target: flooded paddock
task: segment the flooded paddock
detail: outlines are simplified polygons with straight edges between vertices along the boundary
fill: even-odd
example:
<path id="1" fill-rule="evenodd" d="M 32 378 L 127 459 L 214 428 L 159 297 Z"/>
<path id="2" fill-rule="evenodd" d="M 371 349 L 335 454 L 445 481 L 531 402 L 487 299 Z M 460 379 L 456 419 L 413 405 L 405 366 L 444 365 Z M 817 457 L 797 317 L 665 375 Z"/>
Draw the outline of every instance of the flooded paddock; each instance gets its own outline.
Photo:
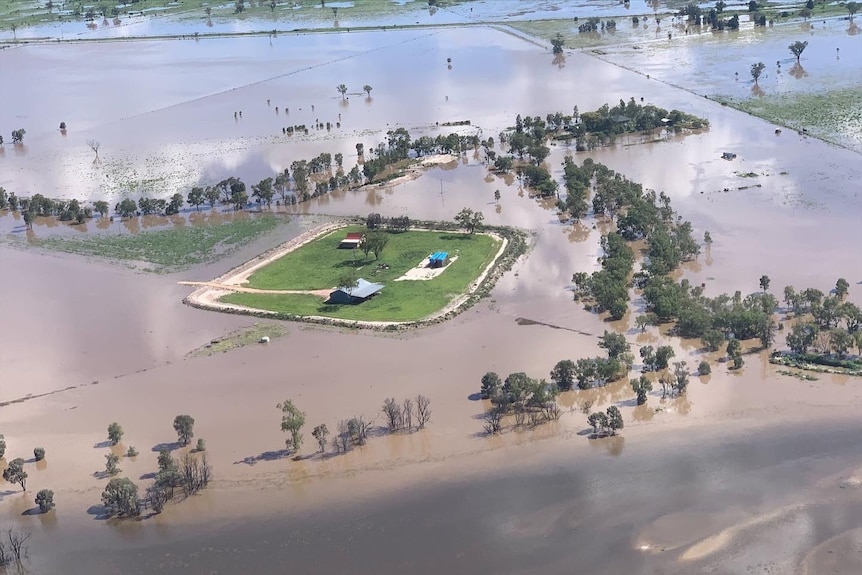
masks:
<path id="1" fill-rule="evenodd" d="M 633 313 L 616 324 L 583 310 L 568 290 L 573 272 L 594 269 L 604 222 L 561 223 L 552 206 L 530 198 L 515 180 L 489 176 L 480 155 L 470 155 L 403 184 L 332 193 L 292 209 L 295 222 L 219 262 L 170 275 L 144 275 L 116 266 L 0 246 L 0 300 L 5 302 L 0 340 L 2 431 L 15 454 L 41 444 L 49 450 L 47 464 L 31 472 L 30 487 L 53 485 L 61 505 L 48 516 L 30 515 L 32 497 L 7 488 L 0 503 L 17 525 L 34 532 L 34 567 L 84 573 L 272 570 L 283 562 L 304 573 L 387 572 L 407 565 L 415 572 L 479 570 L 506 572 L 558 572 L 575 559 L 594 572 L 614 573 L 644 565 L 671 574 L 714 567 L 721 574 L 780 559 L 779 567 L 831 565 L 828 550 L 852 547 L 860 508 L 857 491 L 833 489 L 858 466 L 860 452 L 851 429 L 832 423 L 859 410 L 860 398 L 853 379 L 824 374 L 814 383 L 780 376 L 763 353 L 747 354 L 745 369 L 733 373 L 694 343 L 634 329 Z M 702 133 L 581 153 L 673 198 L 674 208 L 715 242 L 683 271 L 709 293 L 755 291 L 760 274 L 771 276 L 775 294 L 787 284 L 828 290 L 842 275 L 850 281 L 849 300 L 862 302 L 858 281 L 862 170 L 856 153 L 791 133 L 775 136 L 773 125 L 587 55 L 571 54 L 561 69 L 545 51 L 496 29 L 433 30 L 255 38 L 23 47 L 0 54 L 0 63 L 28 82 L 53 73 L 57 101 L 69 103 L 62 118 L 47 96 L 0 93 L 0 124 L 26 122 L 26 147 L 0 155 L 0 185 L 17 193 L 89 199 L 169 194 L 236 174 L 251 184 L 302 158 L 341 151 L 351 168 L 357 143 L 378 144 L 387 128 L 403 126 L 414 134 L 439 132 L 435 122 L 472 120 L 465 133 L 494 137 L 521 115 L 594 108 L 632 97 L 709 118 L 712 127 Z M 303 231 L 303 214 L 362 215 L 373 212 L 447 221 L 464 206 L 483 211 L 487 223 L 517 226 L 531 232 L 532 250 L 502 278 L 489 298 L 448 323 L 409 333 L 381 334 L 287 324 L 286 336 L 228 353 L 186 360 L 186 353 L 253 320 L 185 308 L 180 280 L 208 280 Z M 711 377 L 693 379 L 684 398 L 662 401 L 658 390 L 639 408 L 625 380 L 595 391 L 565 393 L 560 402 L 568 410 L 556 424 L 488 439 L 480 435 L 487 402 L 474 400 L 483 373 L 523 371 L 544 378 L 557 361 L 601 354 L 597 338 L 606 329 L 620 329 L 633 346 L 670 344 L 692 368 L 705 357 L 714 365 Z M 192 413 L 218 476 L 211 489 L 151 520 L 117 525 L 92 516 L 105 482 L 92 476 L 104 466 L 104 428 L 117 419 L 143 456 L 122 462 L 124 473 L 144 487 L 155 466 L 155 447 L 175 438 L 169 422 L 178 413 Z M 278 455 L 284 446 L 276 404 L 290 397 L 305 411 L 310 425 L 377 413 L 385 397 L 429 396 L 434 414 L 427 430 L 407 435 L 383 436 L 344 456 L 293 461 Z M 622 437 L 590 442 L 581 406 L 591 400 L 597 409 L 619 404 L 627 424 Z M 291 125 L 342 117 L 342 128 L 287 139 L 275 104 L 290 107 Z M 117 78 L 119 96 L 79 78 Z M 548 161 L 558 179 L 567 148 L 556 145 Z M 93 166 L 87 139 L 99 139 L 101 164 Z M 375 87 L 370 101 L 357 91 L 365 82 Z M 348 84 L 350 100 L 342 101 L 334 86 Z M 54 129 L 61 119 L 71 126 L 65 138 Z M 734 162 L 720 159 L 724 150 L 738 154 Z M 446 361 L 428 365 L 429 350 Z M 53 233 L 37 223 L 34 234 Z"/>

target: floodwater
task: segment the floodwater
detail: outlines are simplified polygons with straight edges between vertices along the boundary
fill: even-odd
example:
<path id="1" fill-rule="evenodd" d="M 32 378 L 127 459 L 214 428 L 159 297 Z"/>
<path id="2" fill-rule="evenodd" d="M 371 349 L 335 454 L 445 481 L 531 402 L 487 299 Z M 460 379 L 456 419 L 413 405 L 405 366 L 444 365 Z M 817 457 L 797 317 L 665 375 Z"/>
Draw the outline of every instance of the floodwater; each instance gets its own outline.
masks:
<path id="1" fill-rule="evenodd" d="M 191 532 L 165 526 L 164 532 L 113 537 L 113 544 L 98 553 L 71 551 L 44 561 L 46 571 L 74 573 L 221 573 L 291 571 L 313 574 L 364 573 L 457 573 L 474 572 L 551 574 L 571 571 L 610 574 L 629 572 L 678 574 L 699 573 L 857 573 L 862 566 L 856 552 L 862 500 L 856 467 L 862 457 L 857 424 L 845 424 L 753 431 L 749 437 L 724 433 L 704 438 L 698 432 L 683 438 L 665 438 L 660 445 L 634 440 L 618 458 L 592 452 L 574 458 L 564 443 L 552 453 L 540 448 L 518 452 L 527 464 L 521 469 L 489 473 L 464 481 L 444 481 L 344 505 Z"/>
<path id="2" fill-rule="evenodd" d="M 111 20 L 106 23 L 97 20 L 94 27 L 81 20 L 45 23 L 18 30 L 15 36 L 19 39 L 94 39 L 176 35 L 213 34 L 229 34 L 307 29 L 326 30 L 347 30 L 358 27 L 432 26 L 565 18 L 612 17 L 652 13 L 652 9 L 644 3 L 609 3 L 596 0 L 492 0 L 468 1 L 444 7 L 430 8 L 425 0 L 391 0 L 391 4 L 376 11 L 351 9 L 361 0 L 329 3 L 323 6 L 315 2 L 305 2 L 306 6 L 301 7 L 295 2 L 280 3 L 274 11 L 263 14 L 230 14 L 217 9 L 211 18 L 207 18 L 202 8 L 181 11 L 167 16 L 154 11 L 144 15 L 124 16 L 117 25 Z M 1 30 L 0 40 L 13 38 L 10 30 Z M 339 8 L 338 19 L 333 17 L 332 7 Z M 222 6 L 231 7 L 233 2 Z"/>
<path id="3" fill-rule="evenodd" d="M 266 572 L 282 561 L 302 572 L 466 571 L 524 572 L 529 557 L 541 572 L 558 572 L 576 559 L 592 571 L 615 573 L 630 567 L 681 574 L 716 564 L 716 573 L 745 573 L 741 566 L 790 556 L 794 566 L 853 542 L 859 496 L 827 482 L 859 464 L 859 448 L 846 428 L 823 423 L 858 411 L 862 398 L 854 381 L 825 375 L 813 383 L 779 376 L 763 354 L 748 355 L 742 373 L 732 373 L 692 343 L 634 330 L 632 316 L 610 325 L 570 300 L 571 273 L 595 268 L 602 222 L 569 225 L 513 182 L 492 177 L 473 155 L 402 185 L 331 194 L 295 209 L 305 213 L 407 215 L 424 219 L 449 219 L 465 205 L 483 211 L 488 222 L 515 225 L 531 231 L 532 250 L 500 281 L 489 299 L 449 322 L 409 334 L 386 335 L 290 325 L 281 339 L 216 356 L 184 360 L 185 353 L 253 320 L 184 308 L 178 279 L 206 280 L 302 231 L 302 218 L 218 263 L 169 276 L 151 276 L 78 258 L 0 248 L 0 322 L 0 401 L 21 401 L 0 407 L 10 457 L 41 444 L 48 450 L 47 464 L 31 470 L 29 488 L 54 488 L 60 506 L 50 517 L 30 517 L 31 498 L 4 487 L 0 506 L 34 535 L 34 565 L 89 573 L 209 570 Z M 760 274 L 770 275 L 775 293 L 787 284 L 828 290 L 841 275 L 850 280 L 850 299 L 860 304 L 860 233 L 862 168 L 855 153 L 793 134 L 775 135 L 772 125 L 586 55 L 571 55 L 562 69 L 544 51 L 498 30 L 480 29 L 366 33 L 345 35 L 214 40 L 26 47 L 0 53 L 0 64 L 35 82 L 37 68 L 56 75 L 55 95 L 70 107 L 53 112 L 47 97 L 0 93 L 0 124 L 27 119 L 27 147 L 0 156 L 0 184 L 16 194 L 115 199 L 126 193 L 169 193 L 236 174 L 253 183 L 299 158 L 343 150 L 349 170 L 357 141 L 376 145 L 386 124 L 434 132 L 436 121 L 471 119 L 471 128 L 495 137 L 519 113 L 532 116 L 579 106 L 582 111 L 631 97 L 709 117 L 711 130 L 652 144 L 626 145 L 585 154 L 673 198 L 675 208 L 716 243 L 684 271 L 710 293 L 756 290 Z M 712 377 L 693 380 L 686 397 L 666 402 L 654 391 L 646 408 L 636 408 L 625 382 L 602 391 L 568 393 L 560 402 L 571 409 L 554 425 L 489 439 L 479 436 L 484 403 L 472 399 L 486 370 L 544 377 L 558 360 L 601 354 L 596 337 L 608 328 L 623 329 L 632 345 L 671 344 L 691 368 L 706 356 L 714 365 Z M 89 516 L 105 483 L 92 475 L 104 466 L 104 428 L 117 419 L 142 455 L 120 465 L 143 488 L 156 463 L 153 448 L 175 438 L 169 423 L 178 412 L 194 414 L 197 437 L 205 438 L 217 479 L 210 491 L 151 520 L 117 527 Z M 377 412 L 385 397 L 430 396 L 433 413 L 428 429 L 406 436 L 373 438 L 367 447 L 344 456 L 293 461 L 271 456 L 284 446 L 276 404 L 290 397 L 306 412 L 309 426 Z M 624 437 L 596 443 L 581 436 L 586 418 L 578 409 L 589 398 L 599 408 L 619 404 L 627 423 Z M 310 123 L 312 103 L 322 122 L 343 116 L 342 130 L 287 142 L 267 98 L 291 108 L 291 123 Z M 79 79 L 99 74 L 139 83 L 122 99 Z M 789 423 L 796 425 L 727 439 L 710 424 L 740 430 Z M 373 100 L 354 94 L 343 104 L 333 87 L 374 85 Z M 94 167 L 85 140 L 100 139 L 102 163 Z M 557 174 L 567 149 L 556 147 L 549 160 Z M 53 130 L 61 118 L 71 125 L 65 138 Z M 494 476 L 466 481 L 468 469 Z M 739 154 L 734 163 L 719 159 L 727 149 Z M 440 478 L 449 482 L 434 491 L 426 482 Z M 744 534 L 746 545 L 720 546 Z M 339 508 L 354 496 L 359 507 Z M 675 551 L 653 554 L 654 545 Z"/>

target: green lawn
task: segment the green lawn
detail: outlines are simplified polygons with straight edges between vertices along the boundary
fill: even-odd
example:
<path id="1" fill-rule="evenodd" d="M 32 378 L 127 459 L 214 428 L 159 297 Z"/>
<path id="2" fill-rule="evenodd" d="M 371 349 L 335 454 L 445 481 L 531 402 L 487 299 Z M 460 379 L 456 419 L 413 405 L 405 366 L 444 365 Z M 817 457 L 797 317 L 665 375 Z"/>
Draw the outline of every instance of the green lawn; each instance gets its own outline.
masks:
<path id="1" fill-rule="evenodd" d="M 317 315 L 342 319 L 374 321 L 418 321 L 439 310 L 465 291 L 492 260 L 499 248 L 499 241 L 486 235 L 472 235 L 431 231 L 413 231 L 389 234 L 389 242 L 377 261 L 372 254 L 367 258 L 357 249 L 358 261 L 354 262 L 352 250 L 340 250 L 337 246 L 346 233 L 365 229 L 361 227 L 344 228 L 311 242 L 254 273 L 249 279 L 247 286 L 262 289 L 325 289 L 337 285 L 339 277 L 354 266 L 359 277 L 369 281 L 385 284 L 385 288 L 370 300 L 357 305 L 328 305 L 316 296 L 292 294 L 285 295 L 234 293 L 223 297 L 222 301 L 259 309 L 297 315 Z M 438 278 L 422 281 L 394 281 L 434 251 L 446 251 L 457 258 Z M 389 264 L 389 270 L 377 269 L 380 263 Z"/>
<path id="2" fill-rule="evenodd" d="M 122 235 L 108 234 L 96 234 L 80 237 L 52 236 L 30 240 L 31 246 L 116 260 L 123 260 L 153 264 L 149 271 L 171 271 L 214 260 L 245 244 L 287 220 L 270 214 L 258 215 L 240 214 L 231 221 L 198 225 L 186 225 L 170 228 Z"/>

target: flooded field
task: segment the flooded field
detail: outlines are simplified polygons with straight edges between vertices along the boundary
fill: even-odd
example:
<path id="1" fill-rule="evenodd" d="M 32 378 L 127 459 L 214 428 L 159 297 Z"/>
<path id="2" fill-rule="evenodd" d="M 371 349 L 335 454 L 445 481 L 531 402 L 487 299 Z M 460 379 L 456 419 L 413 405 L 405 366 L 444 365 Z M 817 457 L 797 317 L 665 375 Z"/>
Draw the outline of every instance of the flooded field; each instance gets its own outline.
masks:
<path id="1" fill-rule="evenodd" d="M 636 46 L 628 45 L 602 50 L 601 57 L 655 79 L 741 108 L 798 130 L 805 128 L 817 136 L 857 151 L 862 151 L 862 126 L 857 120 L 862 114 L 862 36 L 857 23 L 842 19 L 832 19 L 793 23 L 766 29 L 753 29 L 688 37 Z M 798 63 L 787 46 L 798 40 L 808 43 Z M 761 61 L 767 66 L 758 82 L 754 82 L 750 74 L 751 65 Z"/>
<path id="2" fill-rule="evenodd" d="M 656 328 L 634 329 L 634 312 L 611 324 L 571 300 L 571 273 L 595 269 L 604 222 L 561 223 L 552 205 L 531 199 L 516 179 L 491 176 L 476 152 L 400 185 L 335 192 L 284 211 L 292 220 L 220 261 L 168 275 L 149 275 L 102 263 L 0 245 L 0 300 L 6 302 L 0 334 L 0 423 L 12 456 L 26 455 L 37 444 L 48 449 L 47 465 L 32 466 L 28 489 L 54 488 L 59 506 L 48 516 L 31 515 L 32 496 L 0 484 L 0 511 L 33 534 L 33 568 L 85 573 L 271 570 L 284 562 L 302 572 L 390 572 L 408 566 L 415 572 L 478 570 L 506 572 L 557 572 L 576 557 L 594 572 L 613 573 L 640 566 L 670 573 L 741 573 L 763 563 L 782 573 L 806 564 L 813 574 L 824 564 L 854 571 L 852 561 L 830 563 L 829 550 L 853 547 L 860 510 L 859 492 L 835 486 L 854 485 L 860 454 L 852 429 L 836 422 L 857 413 L 862 400 L 857 380 L 824 373 L 813 382 L 780 376 L 762 351 L 746 355 L 745 369 L 733 372 L 694 342 L 668 337 Z M 709 294 L 756 291 L 759 275 L 770 275 L 775 294 L 789 284 L 828 291 L 840 276 L 849 280 L 849 300 L 860 304 L 862 170 L 858 153 L 793 133 L 680 89 L 582 53 L 569 55 L 563 68 L 544 50 L 493 28 L 476 28 L 250 38 L 27 46 L 0 52 L 0 65 L 29 85 L 52 76 L 52 94 L 0 92 L 0 123 L 26 126 L 26 144 L 0 154 L 0 185 L 18 194 L 87 199 L 168 195 L 236 174 L 251 183 L 319 152 L 343 153 L 348 170 L 356 162 L 355 143 L 378 144 L 386 130 L 403 125 L 413 133 L 447 133 L 436 122 L 471 120 L 461 132 L 496 137 L 516 116 L 596 108 L 631 97 L 709 118 L 710 130 L 642 145 L 624 139 L 617 147 L 585 153 L 555 145 L 547 162 L 559 179 L 564 156 L 597 160 L 652 189 L 668 192 L 678 213 L 694 223 L 696 239 L 709 229 L 714 243 L 682 272 Z M 290 325 L 272 342 L 184 360 L 191 352 L 255 320 L 186 308 L 181 280 L 206 281 L 305 231 L 320 216 L 380 214 L 449 221 L 463 206 L 483 211 L 486 222 L 529 230 L 532 250 L 501 279 L 488 300 L 443 325 L 396 335 Z M 480 434 L 487 403 L 475 399 L 482 374 L 489 370 L 545 377 L 558 360 L 599 354 L 598 337 L 607 329 L 620 329 L 633 346 L 670 344 L 691 367 L 706 358 L 714 365 L 711 377 L 695 378 L 684 397 L 662 401 L 657 391 L 639 408 L 625 379 L 605 388 L 563 394 L 564 415 L 557 423 L 488 439 Z M 122 461 L 123 474 L 145 487 L 159 446 L 176 438 L 170 422 L 178 412 L 196 417 L 196 437 L 205 438 L 217 478 L 210 489 L 152 519 L 118 525 L 97 519 L 106 424 L 119 420 L 142 456 Z M 432 420 L 423 432 L 371 437 L 368 445 L 341 456 L 321 457 L 307 439 L 302 462 L 284 457 L 278 403 L 290 398 L 307 414 L 308 428 L 358 415 L 375 416 L 385 398 L 421 395 L 432 399 Z M 622 437 L 591 441 L 585 437 L 584 403 L 619 406 L 627 423 Z M 337 120 L 343 127 L 288 139 L 282 125 Z M 3 233 L 21 237 L 21 222 L 6 214 Z M 94 164 L 87 139 L 99 139 L 101 163 Z M 116 78 L 116 91 L 83 79 Z M 342 81 L 351 88 L 343 101 L 334 88 Z M 61 119 L 70 125 L 66 137 L 55 130 Z M 54 233 L 37 222 L 35 236 Z M 359 88 L 374 85 L 370 100 Z"/>

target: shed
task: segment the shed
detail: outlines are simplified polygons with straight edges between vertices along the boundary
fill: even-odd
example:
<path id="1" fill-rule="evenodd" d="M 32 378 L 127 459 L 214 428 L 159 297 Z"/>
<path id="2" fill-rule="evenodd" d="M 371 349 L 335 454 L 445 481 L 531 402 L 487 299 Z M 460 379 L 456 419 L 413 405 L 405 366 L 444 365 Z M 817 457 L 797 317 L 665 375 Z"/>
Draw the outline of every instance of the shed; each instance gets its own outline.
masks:
<path id="1" fill-rule="evenodd" d="M 357 285 L 351 288 L 339 287 L 330 293 L 327 303 L 338 304 L 356 304 L 361 303 L 369 299 L 383 289 L 384 285 L 369 282 L 361 278 L 357 279 Z"/>
<path id="2" fill-rule="evenodd" d="M 448 253 L 449 252 L 439 251 L 434 253 L 429 256 L 429 267 L 436 268 L 443 267 L 449 262 Z"/>
<path id="3" fill-rule="evenodd" d="M 341 241 L 339 245 L 339 249 L 352 249 L 358 247 L 361 243 L 365 236 L 365 234 L 361 232 L 352 232 L 347 234 L 345 238 Z"/>

